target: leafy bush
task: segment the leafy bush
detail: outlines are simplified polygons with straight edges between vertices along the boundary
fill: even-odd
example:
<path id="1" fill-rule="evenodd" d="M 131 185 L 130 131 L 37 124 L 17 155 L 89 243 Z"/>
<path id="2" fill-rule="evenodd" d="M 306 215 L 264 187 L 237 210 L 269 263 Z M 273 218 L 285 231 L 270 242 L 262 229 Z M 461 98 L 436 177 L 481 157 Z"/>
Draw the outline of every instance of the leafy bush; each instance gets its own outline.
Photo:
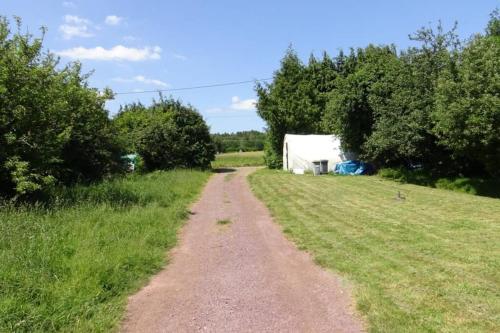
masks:
<path id="1" fill-rule="evenodd" d="M 378 171 L 378 175 L 382 177 L 400 182 L 426 186 L 476 195 L 487 196 L 496 198 L 500 198 L 500 180 L 495 178 L 485 178 L 455 177 L 450 176 L 446 177 L 440 177 L 424 169 L 410 170 L 403 168 L 383 168 Z"/>
<path id="2" fill-rule="evenodd" d="M 383 168 L 378 171 L 378 175 L 382 177 L 404 183 L 409 183 L 427 186 L 432 186 L 435 181 L 429 172 L 423 169 L 411 170 L 401 167 L 397 168 Z"/>
<path id="3" fill-rule="evenodd" d="M 105 101 L 111 97 L 111 92 L 107 90 L 102 94 L 96 89 L 89 88 L 87 83 L 88 75 L 81 74 L 81 66 L 77 63 L 71 63 L 61 68 L 58 60 L 50 53 L 42 52 L 43 37 L 35 38 L 29 34 L 21 33 L 21 21 L 17 19 L 17 31 L 11 33 L 8 21 L 0 16 L 0 195 L 12 197 L 26 197 L 44 191 L 53 185 L 96 180 L 120 169 L 120 150 L 112 125 L 104 108 Z"/>
<path id="4" fill-rule="evenodd" d="M 451 180 L 453 179 L 442 178 L 438 179 L 435 183 L 435 187 L 438 188 L 444 189 L 471 194 L 476 195 L 478 194 L 478 190 L 473 186 L 473 180 L 469 178 L 462 177 Z"/>
<path id="5" fill-rule="evenodd" d="M 193 107 L 182 105 L 180 101 L 172 99 L 165 99 L 160 95 L 160 101 L 154 101 L 150 107 L 134 104 L 123 107 L 114 120 L 118 130 L 129 144 L 129 149 L 135 149 L 141 156 L 145 170 L 149 171 L 161 169 L 186 168 L 209 168 L 215 154 L 215 148 L 210 136 L 209 129 L 202 117 Z"/>

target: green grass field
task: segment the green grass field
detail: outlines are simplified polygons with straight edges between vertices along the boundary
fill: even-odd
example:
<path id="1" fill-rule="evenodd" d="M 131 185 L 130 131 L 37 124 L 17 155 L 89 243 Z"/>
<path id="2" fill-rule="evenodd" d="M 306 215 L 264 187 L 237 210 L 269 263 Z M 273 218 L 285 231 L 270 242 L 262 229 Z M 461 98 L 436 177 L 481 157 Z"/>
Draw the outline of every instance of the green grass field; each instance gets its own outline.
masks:
<path id="1" fill-rule="evenodd" d="M 165 251 L 175 244 L 177 231 L 188 215 L 187 206 L 194 200 L 211 173 L 192 171 L 174 171 L 170 172 L 157 172 L 104 183 L 88 187 L 79 187 L 64 191 L 62 200 L 56 201 L 50 209 L 0 207 L 0 332 L 51 332 L 55 331 L 74 332 L 106 332 L 116 329 L 125 309 L 127 295 L 135 291 L 155 272 L 165 264 Z"/>
<path id="2" fill-rule="evenodd" d="M 264 201 L 290 238 L 302 249 L 311 252 L 318 263 L 345 276 L 353 285 L 358 309 L 365 316 L 371 332 L 500 332 L 500 200 L 407 184 L 401 184 L 374 176 L 299 176 L 279 171 L 261 170 L 250 176 L 251 185 L 256 194 Z M 397 199 L 398 190 L 405 199 Z"/>
<path id="3" fill-rule="evenodd" d="M 262 151 L 255 151 L 257 152 L 225 153 L 216 155 L 216 159 L 212 163 L 212 168 L 236 167 L 253 166 L 259 166 L 264 165 L 264 155 Z"/>

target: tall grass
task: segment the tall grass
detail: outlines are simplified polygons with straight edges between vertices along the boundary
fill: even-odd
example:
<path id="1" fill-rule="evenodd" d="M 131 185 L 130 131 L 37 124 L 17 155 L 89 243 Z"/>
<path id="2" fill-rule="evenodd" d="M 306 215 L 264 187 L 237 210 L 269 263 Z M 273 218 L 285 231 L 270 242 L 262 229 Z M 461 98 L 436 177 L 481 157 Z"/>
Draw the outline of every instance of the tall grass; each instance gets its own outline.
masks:
<path id="1" fill-rule="evenodd" d="M 59 191 L 50 204 L 43 206 L 17 206 L 5 205 L 0 208 L 0 332 L 95 331 L 107 331 L 115 329 L 123 313 L 127 295 L 137 289 L 152 274 L 165 264 L 165 251 L 176 243 L 176 232 L 187 216 L 187 206 L 193 201 L 208 177 L 209 173 L 194 171 L 173 171 L 169 172 L 159 172 L 106 182 L 86 187 L 82 186 Z"/>

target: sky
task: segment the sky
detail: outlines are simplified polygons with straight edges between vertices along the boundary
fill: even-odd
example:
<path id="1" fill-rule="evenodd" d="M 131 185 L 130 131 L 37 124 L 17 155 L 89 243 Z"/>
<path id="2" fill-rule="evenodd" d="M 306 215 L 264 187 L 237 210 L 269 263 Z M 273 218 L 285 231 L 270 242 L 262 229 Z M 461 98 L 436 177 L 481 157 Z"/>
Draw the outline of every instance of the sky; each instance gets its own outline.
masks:
<path id="1" fill-rule="evenodd" d="M 62 63 L 78 60 L 82 63 L 84 72 L 94 71 L 89 80 L 91 86 L 101 89 L 109 87 L 118 95 L 106 105 L 111 115 L 116 114 L 120 106 L 126 103 L 140 101 L 148 106 L 159 92 L 139 93 L 134 92 L 164 90 L 271 78 L 288 46 L 292 45 L 302 60 L 306 62 L 311 53 L 320 56 L 323 51 L 335 56 L 340 49 L 394 43 L 400 49 L 413 45 L 407 36 L 421 27 L 441 21 L 446 29 L 458 21 L 458 33 L 463 39 L 484 30 L 491 11 L 500 5 L 500 0 L 423 0 L 415 1 L 389 0 L 323 1 L 259 0 L 245 1 L 211 0 L 156 1 L 58 0 L 0 0 L 0 13 L 12 22 L 13 14 L 23 19 L 23 30 L 40 37 L 40 26 L 49 28 L 44 40 L 45 48 L 61 57 Z M 193 106 L 201 113 L 213 132 L 232 132 L 244 130 L 264 130 L 265 124 L 256 113 L 254 82 L 200 89 L 165 91 L 164 95 L 173 97 Z"/>

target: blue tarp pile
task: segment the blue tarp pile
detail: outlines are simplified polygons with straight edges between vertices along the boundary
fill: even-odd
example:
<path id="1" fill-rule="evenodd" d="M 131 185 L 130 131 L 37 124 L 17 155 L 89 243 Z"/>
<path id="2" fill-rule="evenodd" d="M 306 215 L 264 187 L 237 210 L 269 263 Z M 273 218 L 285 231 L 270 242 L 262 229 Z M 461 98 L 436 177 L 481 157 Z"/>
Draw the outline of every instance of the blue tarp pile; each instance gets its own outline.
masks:
<path id="1" fill-rule="evenodd" d="M 348 160 L 350 161 L 340 162 L 342 163 L 337 163 L 335 167 L 335 173 L 339 174 L 348 175 L 364 175 L 369 174 L 373 171 L 372 166 L 368 164 L 360 161 L 352 160 Z"/>

